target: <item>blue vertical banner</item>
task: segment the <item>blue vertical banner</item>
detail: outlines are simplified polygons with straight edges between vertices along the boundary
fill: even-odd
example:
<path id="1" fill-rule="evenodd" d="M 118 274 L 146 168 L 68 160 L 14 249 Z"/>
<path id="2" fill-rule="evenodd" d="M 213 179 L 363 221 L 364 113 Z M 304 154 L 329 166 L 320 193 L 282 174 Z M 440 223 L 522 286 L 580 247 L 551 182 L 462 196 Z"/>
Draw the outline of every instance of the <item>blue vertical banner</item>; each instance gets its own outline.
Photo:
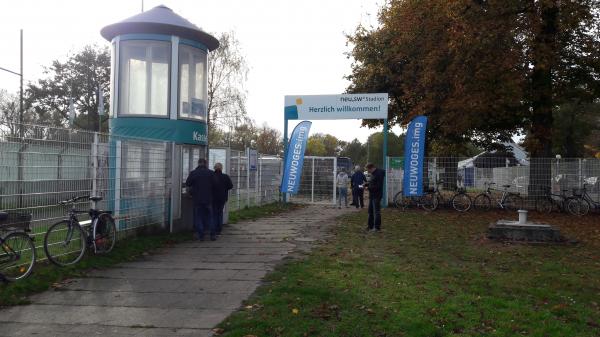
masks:
<path id="1" fill-rule="evenodd" d="M 403 191 L 404 196 L 423 196 L 423 172 L 425 148 L 427 117 L 423 116 L 416 116 L 409 124 L 405 140 L 404 159 L 404 168 Z"/>
<path id="2" fill-rule="evenodd" d="M 312 124 L 310 121 L 301 121 L 294 129 L 290 138 L 286 152 L 285 158 L 284 169 L 281 186 L 281 192 L 286 193 L 297 194 L 300 182 L 303 165 L 304 155 L 308 138 L 309 131 Z"/>

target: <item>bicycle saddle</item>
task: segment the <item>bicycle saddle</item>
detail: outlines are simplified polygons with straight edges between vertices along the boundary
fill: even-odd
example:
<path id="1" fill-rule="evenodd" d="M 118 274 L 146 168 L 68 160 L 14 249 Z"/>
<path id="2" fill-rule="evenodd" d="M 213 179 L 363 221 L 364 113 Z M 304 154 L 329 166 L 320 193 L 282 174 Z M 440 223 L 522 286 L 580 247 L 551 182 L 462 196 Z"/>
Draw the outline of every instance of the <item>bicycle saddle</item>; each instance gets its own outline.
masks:
<path id="1" fill-rule="evenodd" d="M 88 200 L 96 202 L 103 200 L 103 198 L 99 196 L 93 196 L 88 198 L 90 199 Z"/>
<path id="2" fill-rule="evenodd" d="M 510 188 L 512 186 L 510 185 L 501 185 L 506 188 Z"/>
<path id="3" fill-rule="evenodd" d="M 4 212 L 0 212 L 0 221 L 3 221 L 8 219 L 8 213 Z"/>

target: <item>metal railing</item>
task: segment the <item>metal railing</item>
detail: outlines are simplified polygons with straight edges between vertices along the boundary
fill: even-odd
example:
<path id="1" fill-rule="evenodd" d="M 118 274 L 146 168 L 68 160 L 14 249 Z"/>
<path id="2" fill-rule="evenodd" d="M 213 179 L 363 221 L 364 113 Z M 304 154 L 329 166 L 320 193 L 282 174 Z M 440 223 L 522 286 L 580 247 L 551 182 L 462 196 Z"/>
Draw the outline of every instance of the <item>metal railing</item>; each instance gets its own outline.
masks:
<path id="1" fill-rule="evenodd" d="M 585 186 L 590 197 L 596 202 L 600 202 L 600 159 L 592 158 L 527 158 L 519 160 L 512 157 L 495 157 L 488 156 L 484 157 L 461 158 L 457 157 L 436 157 L 426 158 L 423 169 L 423 185 L 427 187 L 434 187 L 439 181 L 443 181 L 441 188 L 447 190 L 463 187 L 469 193 L 476 194 L 486 190 L 486 183 L 494 183 L 496 187 L 500 188 L 504 185 L 510 185 L 508 190 L 519 194 L 527 201 L 526 207 L 531 208 L 535 207 L 535 201 L 546 196 L 547 191 L 558 194 L 566 190 L 568 194 L 578 193 Z M 402 157 L 387 157 L 387 171 L 388 201 L 392 202 L 395 195 L 402 191 L 402 185 L 404 174 L 403 166 L 404 162 Z"/>
<path id="2" fill-rule="evenodd" d="M 67 210 L 64 206 L 58 206 L 57 202 L 79 195 L 94 195 L 104 197 L 97 206 L 114 212 L 121 237 L 140 227 L 164 225 L 167 219 L 170 191 L 170 148 L 166 142 L 137 139 L 85 131 L 32 125 L 0 124 L 0 210 L 32 215 L 32 232 L 34 236 L 42 236 L 50 225 L 65 217 Z M 82 200 L 77 206 L 82 209 L 89 209 L 90 203 Z M 43 241 L 41 237 L 36 241 L 39 246 Z M 84 215 L 80 220 L 87 220 Z"/>

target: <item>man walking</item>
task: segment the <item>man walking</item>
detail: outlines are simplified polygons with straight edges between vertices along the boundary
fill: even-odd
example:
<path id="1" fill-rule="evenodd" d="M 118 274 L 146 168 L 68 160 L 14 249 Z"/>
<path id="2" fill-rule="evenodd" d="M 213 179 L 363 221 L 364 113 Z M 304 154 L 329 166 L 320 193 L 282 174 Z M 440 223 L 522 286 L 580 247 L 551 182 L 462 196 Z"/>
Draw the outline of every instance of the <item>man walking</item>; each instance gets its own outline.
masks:
<path id="1" fill-rule="evenodd" d="M 207 168 L 207 164 L 206 159 L 200 157 L 197 168 L 190 173 L 186 181 L 186 185 L 189 192 L 192 196 L 194 208 L 194 224 L 199 240 L 204 240 L 204 236 L 205 226 L 209 228 L 211 241 L 216 240 L 216 235 L 214 223 L 212 218 L 213 196 L 215 185 L 215 176 L 213 172 Z"/>
<path id="2" fill-rule="evenodd" d="M 366 181 L 366 178 L 364 174 L 361 170 L 361 167 L 357 165 L 353 174 L 351 178 L 351 182 L 352 192 L 354 204 L 356 208 L 364 208 L 364 185 Z"/>
<path id="3" fill-rule="evenodd" d="M 222 163 L 217 163 L 214 165 L 215 181 L 215 186 L 213 202 L 213 217 L 216 234 L 219 235 L 221 234 L 223 222 L 223 213 L 224 207 L 228 199 L 228 193 L 233 187 L 232 181 L 228 175 L 222 172 L 223 168 Z"/>
<path id="4" fill-rule="evenodd" d="M 337 175 L 336 179 L 338 198 L 338 209 L 339 207 L 341 210 L 342 200 L 343 198 L 344 200 L 345 207 L 348 207 L 347 193 L 348 179 L 349 181 L 348 176 L 344 169 L 340 167 L 340 171 Z"/>
<path id="5" fill-rule="evenodd" d="M 366 167 L 371 176 L 371 178 L 368 184 L 369 193 L 368 222 L 368 231 L 381 231 L 381 200 L 383 196 L 383 187 L 385 176 L 385 171 L 377 168 L 373 163 L 369 163 Z"/>

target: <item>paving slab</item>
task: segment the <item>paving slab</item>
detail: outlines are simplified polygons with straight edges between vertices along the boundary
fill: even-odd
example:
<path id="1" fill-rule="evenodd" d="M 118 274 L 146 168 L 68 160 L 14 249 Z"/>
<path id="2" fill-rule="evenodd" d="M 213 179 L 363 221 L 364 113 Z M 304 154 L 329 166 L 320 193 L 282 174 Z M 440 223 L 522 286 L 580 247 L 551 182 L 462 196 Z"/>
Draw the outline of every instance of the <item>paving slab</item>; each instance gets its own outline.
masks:
<path id="1" fill-rule="evenodd" d="M 63 281 L 56 289 L 29 297 L 32 304 L 8 308 L 0 310 L 0 337 L 43 336 L 93 336 L 126 337 L 157 336 L 164 337 L 211 336 L 211 329 L 240 307 L 244 301 L 260 286 L 262 280 L 268 272 L 297 252 L 306 251 L 317 244 L 338 216 L 347 211 L 324 206 L 310 206 L 283 214 L 225 226 L 223 234 L 217 241 L 191 241 L 150 252 L 136 261 L 126 262 L 109 269 L 89 271 L 87 277 Z"/>

